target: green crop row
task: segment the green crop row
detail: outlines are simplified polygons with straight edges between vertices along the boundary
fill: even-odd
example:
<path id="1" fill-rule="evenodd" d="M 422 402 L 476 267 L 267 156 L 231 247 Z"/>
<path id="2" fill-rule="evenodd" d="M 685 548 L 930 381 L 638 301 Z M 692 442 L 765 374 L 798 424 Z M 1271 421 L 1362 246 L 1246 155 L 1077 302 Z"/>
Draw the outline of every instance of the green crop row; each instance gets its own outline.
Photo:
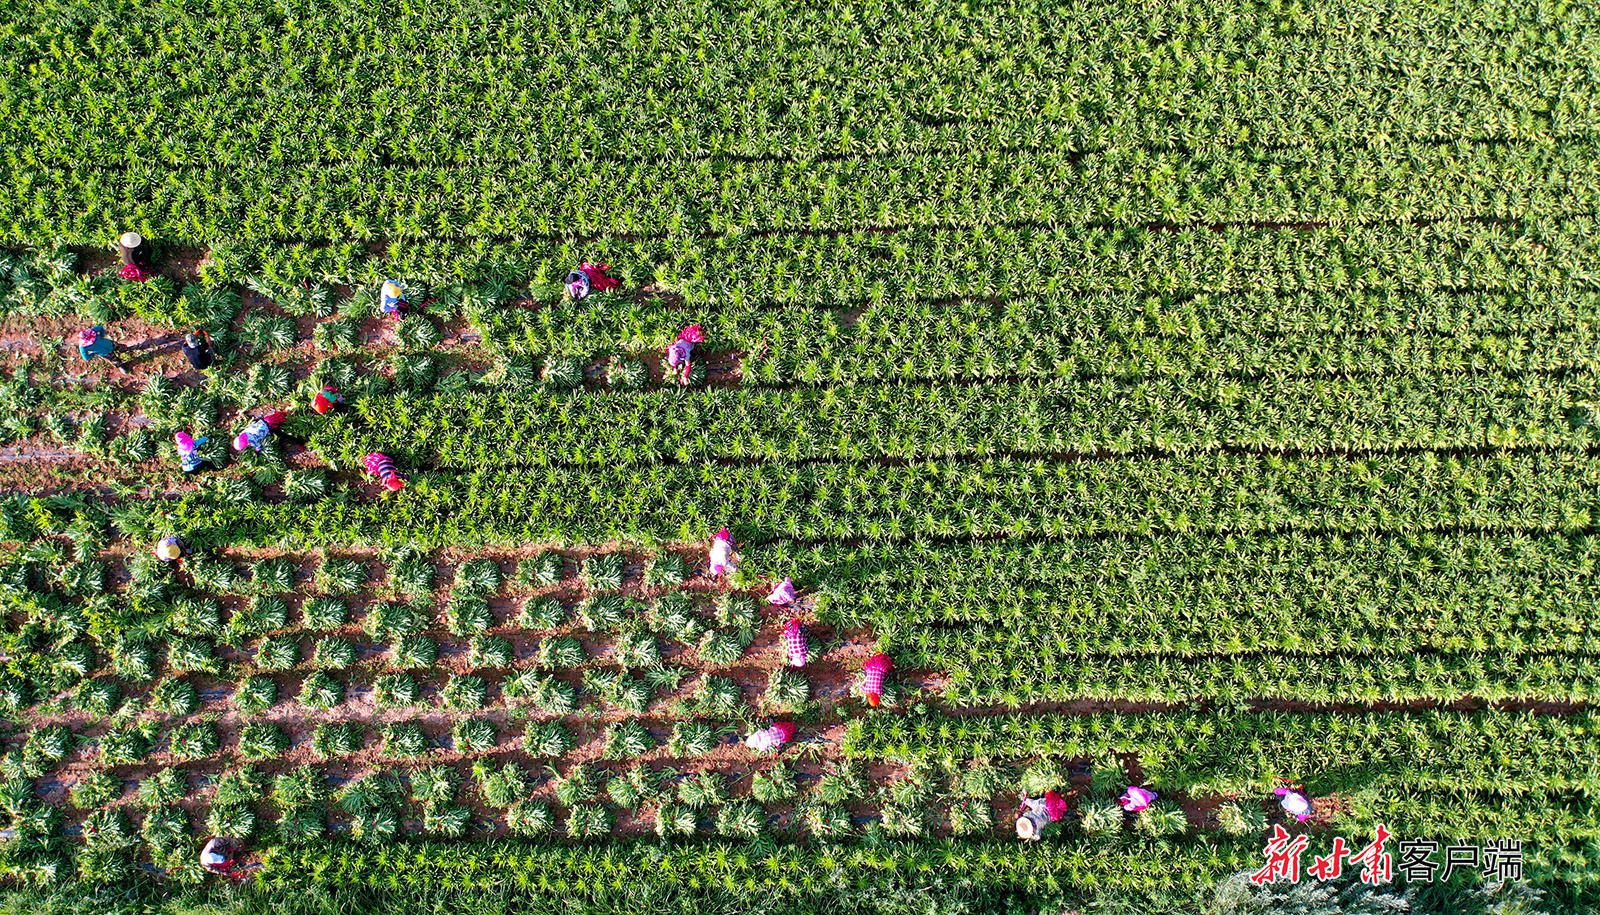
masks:
<path id="1" fill-rule="evenodd" d="M 1189 657 L 1153 656 L 1106 641 L 1098 655 L 1060 657 L 1048 636 L 1002 633 L 986 637 L 976 634 L 930 650 L 912 650 L 897 657 L 906 665 L 939 670 L 944 676 L 944 698 L 960 705 L 1020 707 L 1039 702 L 1081 700 L 1187 703 L 1208 700 L 1229 704 L 1258 700 L 1316 703 L 1399 703 L 1472 697 L 1490 701 L 1536 701 L 1590 703 L 1600 699 L 1600 662 L 1593 655 L 1488 653 L 1407 653 L 1373 638 L 1345 651 L 1333 644 L 1302 652 L 1273 650 L 1260 654 Z M 1023 656 L 1040 658 L 1031 664 L 1017 663 Z M 1235 626 L 1234 621 L 1218 619 L 1217 626 Z"/>
<path id="2" fill-rule="evenodd" d="M 1582 286 L 1594 272 L 1597 258 L 1593 218 L 1579 217 L 1507 225 L 1475 220 L 1294 229 L 1256 227 L 1159 229 L 1086 225 L 1020 225 L 782 234 L 740 233 L 702 238 L 603 237 L 578 241 L 545 241 L 431 238 L 388 246 L 375 256 L 358 244 L 293 246 L 264 240 L 223 245 L 209 277 L 230 280 L 258 274 L 329 281 L 375 280 L 388 273 L 434 282 L 502 275 L 560 278 L 578 260 L 598 258 L 622 267 L 634 285 L 654 282 L 694 302 L 728 304 L 867 303 L 915 298 L 1144 290 L 1160 293 L 1203 291 L 1295 292 L 1393 290 L 1523 291 L 1532 288 Z M 651 265 L 651 273 L 640 275 L 635 265 Z"/>
<path id="3" fill-rule="evenodd" d="M 842 746 L 847 756 L 871 759 L 971 758 L 982 757 L 1102 758 L 1109 754 L 1136 754 L 1151 785 L 1196 794 L 1270 791 L 1279 778 L 1302 783 L 1315 795 L 1355 790 L 1372 785 L 1498 793 L 1562 790 L 1593 792 L 1600 783 L 1600 756 L 1595 753 L 1593 734 L 1599 720 L 1592 710 L 1565 716 L 1488 710 L 1473 712 L 1178 712 L 948 716 L 937 714 L 868 717 L 851 720 Z"/>
<path id="4" fill-rule="evenodd" d="M 293 547 L 414 540 L 423 546 L 659 539 L 703 542 L 719 525 L 730 524 L 750 541 L 795 538 L 809 540 L 1088 536 L 1159 532 L 1226 534 L 1294 529 L 1357 532 L 1467 528 L 1504 532 L 1588 529 L 1600 480 L 1600 460 L 1588 453 L 1532 451 L 1460 456 L 1426 452 L 1399 455 L 1292 457 L 1216 453 L 1187 457 L 1128 456 L 1089 461 L 995 459 L 882 465 L 854 463 L 654 465 L 419 473 L 398 497 L 374 501 L 343 492 L 311 505 L 240 503 L 210 485 L 171 502 L 122 508 L 119 524 L 132 533 L 175 527 L 247 545 L 286 544 Z"/>
<path id="5" fill-rule="evenodd" d="M 969 455 L 1181 453 L 1231 448 L 1308 452 L 1478 448 L 1524 444 L 1584 448 L 1600 444 L 1600 386 L 1592 373 L 1557 376 L 1412 376 L 1403 378 L 1089 381 L 1047 384 L 901 386 L 860 384 L 821 389 L 656 391 L 362 398 L 359 423 L 328 425 L 312 444 L 335 464 L 353 466 L 375 441 L 389 445 L 413 467 L 469 468 L 640 463 L 707 460 L 922 459 Z"/>
<path id="6" fill-rule="evenodd" d="M 391 156 L 424 163 L 522 161 L 530 149 L 543 156 L 806 155 L 998 146 L 1077 149 L 1136 144 L 1256 143 L 1269 146 L 1382 142 L 1390 137 L 1547 139 L 1597 133 L 1592 84 L 1578 76 L 1592 65 L 1593 16 L 1584 8 L 1501 3 L 1482 9 L 1439 3 L 1392 9 L 1264 2 L 1247 4 L 1195 3 L 1157 13 L 1027 0 L 976 9 L 878 2 L 853 5 L 849 14 L 788 4 L 758 9 L 632 1 L 625 16 L 594 16 L 492 3 L 468 9 L 413 11 L 353 1 L 293 12 L 265 2 L 200 4 L 178 17 L 168 10 L 105 0 L 17 17 L 0 36 L 0 73 L 10 86 L 3 149 L 18 169 L 51 163 L 360 162 Z M 116 31 L 86 25 L 115 19 Z"/>
<path id="7" fill-rule="evenodd" d="M 1554 638 L 1577 630 L 1562 621 L 1561 608 L 1589 606 L 1600 545 L 1590 536 L 1455 533 L 1449 534 L 1324 536 L 1290 533 L 1264 537 L 1159 536 L 1080 539 L 1037 543 L 911 544 L 800 547 L 775 542 L 750 555 L 758 571 L 768 577 L 793 576 L 825 596 L 824 614 L 841 625 L 1022 624 L 1045 618 L 1066 627 L 1089 622 L 1112 627 L 1110 638 L 1168 616 L 1160 607 L 1192 607 L 1196 620 L 1164 619 L 1173 632 L 1148 631 L 1150 645 L 1173 645 L 1200 636 L 1206 614 L 1223 612 L 1277 633 L 1291 646 L 1334 638 L 1332 633 L 1298 635 L 1322 621 L 1379 627 L 1394 619 L 1397 630 L 1431 615 L 1430 633 L 1436 636 L 1545 624 Z M 1126 620 L 1110 618 L 1113 606 Z"/>
<path id="8" fill-rule="evenodd" d="M 1374 785 L 1340 794 L 1341 814 L 1336 828 L 1350 835 L 1370 837 L 1376 825 L 1381 822 L 1402 838 L 1452 839 L 1481 842 L 1496 837 L 1538 842 L 1541 846 L 1600 839 L 1600 807 L 1592 798 L 1576 792 L 1544 792 L 1513 793 L 1497 791 L 1418 790 L 1404 783 Z"/>
<path id="9" fill-rule="evenodd" d="M 1600 201 L 1600 148 L 1584 143 L 1537 147 L 1459 143 L 1453 146 L 1409 144 L 1368 151 L 1270 150 L 1165 151 L 1118 147 L 1087 155 L 1052 152 L 1003 153 L 988 147 L 957 153 L 805 162 L 718 160 L 619 163 L 541 160 L 461 166 L 249 163 L 228 167 L 179 167 L 155 162 L 114 169 L 85 169 L 77 162 L 57 168 L 0 169 L 0 179 L 16 189 L 0 203 L 0 222 L 12 242 L 59 238 L 87 244 L 115 235 L 119 226 L 136 225 L 158 238 L 212 241 L 224 238 L 358 239 L 481 236 L 664 234 L 746 231 L 810 231 L 889 227 L 1039 223 L 1307 223 L 1486 217 L 1522 219 L 1592 213 Z"/>
<path id="10" fill-rule="evenodd" d="M 689 887 L 757 888 L 774 896 L 790 896 L 818 885 L 871 882 L 880 885 L 939 876 L 965 879 L 986 886 L 1072 887 L 1099 884 L 1148 888 L 1187 885 L 1220 878 L 1251 864 L 1259 855 L 1258 843 L 1195 841 L 1152 844 L 1123 841 L 1066 841 L 1019 847 L 1016 843 L 927 840 L 915 842 L 889 842 L 878 847 L 778 845 L 765 851 L 721 844 L 659 845 L 613 843 L 598 847 L 501 843 L 473 845 L 420 844 L 391 846 L 374 850 L 344 845 L 273 848 L 266 856 L 262 879 L 284 885 L 307 881 L 326 884 L 400 887 L 444 883 L 455 886 L 518 886 L 572 894 L 598 887 L 623 888 L 644 883 Z"/>

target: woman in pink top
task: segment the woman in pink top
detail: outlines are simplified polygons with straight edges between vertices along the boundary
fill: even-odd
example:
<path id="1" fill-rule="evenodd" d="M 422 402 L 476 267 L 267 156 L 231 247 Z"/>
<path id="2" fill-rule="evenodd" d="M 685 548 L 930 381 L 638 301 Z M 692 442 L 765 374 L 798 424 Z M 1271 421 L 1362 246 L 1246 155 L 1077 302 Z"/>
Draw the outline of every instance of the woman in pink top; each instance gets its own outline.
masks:
<path id="1" fill-rule="evenodd" d="M 1137 786 L 1129 786 L 1125 793 L 1119 798 L 1119 803 L 1125 811 L 1136 812 L 1146 809 L 1157 797 L 1156 793 Z"/>
<path id="2" fill-rule="evenodd" d="M 677 370 L 680 385 L 688 385 L 692 361 L 693 345 L 705 340 L 701 325 L 691 325 L 683 329 L 672 344 L 668 347 L 666 357 L 668 368 Z"/>

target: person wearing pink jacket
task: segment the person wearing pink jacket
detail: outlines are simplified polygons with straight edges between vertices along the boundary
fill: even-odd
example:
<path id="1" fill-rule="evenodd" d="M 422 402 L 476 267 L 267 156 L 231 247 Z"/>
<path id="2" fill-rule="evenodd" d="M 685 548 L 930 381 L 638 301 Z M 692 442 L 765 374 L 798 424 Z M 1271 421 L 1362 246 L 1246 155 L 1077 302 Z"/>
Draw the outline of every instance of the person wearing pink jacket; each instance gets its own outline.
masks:
<path id="1" fill-rule="evenodd" d="M 684 328 L 667 350 L 666 359 L 669 369 L 676 370 L 679 385 L 688 385 L 692 364 L 692 354 L 694 345 L 705 340 L 701 325 L 691 325 Z"/>
<path id="2" fill-rule="evenodd" d="M 734 550 L 734 541 L 728 529 L 724 526 L 716 534 L 713 539 L 710 551 L 708 572 L 713 576 L 720 577 L 732 574 L 737 570 L 736 557 Z"/>

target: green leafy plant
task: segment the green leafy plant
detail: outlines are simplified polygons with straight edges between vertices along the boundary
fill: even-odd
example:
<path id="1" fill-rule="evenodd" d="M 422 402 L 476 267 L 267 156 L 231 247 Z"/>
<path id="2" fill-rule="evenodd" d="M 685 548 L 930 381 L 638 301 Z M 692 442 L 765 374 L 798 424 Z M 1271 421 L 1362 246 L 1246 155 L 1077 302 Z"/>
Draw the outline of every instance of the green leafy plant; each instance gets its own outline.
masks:
<path id="1" fill-rule="evenodd" d="M 271 671 L 281 671 L 293 668 L 299 662 L 299 644 L 293 636 L 277 636 L 263 639 L 258 646 L 256 662 L 261 668 Z"/>
<path id="2" fill-rule="evenodd" d="M 573 667 L 582 664 L 586 658 L 583 646 L 577 639 L 569 636 L 560 636 L 545 639 L 540 643 L 535 656 L 536 663 L 542 667 Z"/>
<path id="3" fill-rule="evenodd" d="M 199 693 L 192 684 L 180 678 L 169 678 L 158 682 L 150 691 L 150 700 L 153 707 L 167 714 L 180 717 L 191 714 L 199 707 Z"/>
<path id="4" fill-rule="evenodd" d="M 524 799 L 531 788 L 526 773 L 516 764 L 493 766 L 480 759 L 473 767 L 473 772 L 485 803 L 494 807 L 507 808 Z"/>
<path id="5" fill-rule="evenodd" d="M 538 837 L 550 834 L 555 829 L 555 818 L 548 806 L 537 802 L 519 802 L 508 807 L 505 814 L 506 824 L 512 833 L 525 837 Z"/>
<path id="6" fill-rule="evenodd" d="M 525 745 L 529 753 L 542 756 L 558 757 L 570 751 L 574 745 L 574 739 L 564 724 L 556 719 L 530 726 L 525 733 Z"/>
<path id="7" fill-rule="evenodd" d="M 382 755 L 389 758 L 410 759 L 422 757 L 427 752 L 427 740 L 420 725 L 413 722 L 396 722 L 385 725 L 383 732 Z"/>
<path id="8" fill-rule="evenodd" d="M 678 800 L 692 810 L 699 810 L 726 803 L 728 799 L 728 788 L 723 778 L 719 773 L 708 771 L 686 776 L 678 785 Z"/>
<path id="9" fill-rule="evenodd" d="M 545 597 L 546 598 L 530 598 L 524 604 L 517 621 L 518 626 L 525 629 L 546 630 L 559 628 L 568 622 L 568 611 L 557 599 Z"/>
<path id="10" fill-rule="evenodd" d="M 486 558 L 476 558 L 463 563 L 457 570 L 453 589 L 455 594 L 463 596 L 480 597 L 487 597 L 497 592 L 501 586 L 502 578 L 499 567 L 494 560 Z"/>
<path id="11" fill-rule="evenodd" d="M 455 709 L 477 709 L 482 707 L 487 699 L 488 685 L 482 678 L 468 675 L 451 676 L 440 693 L 445 707 Z"/>
<path id="12" fill-rule="evenodd" d="M 802 675 L 786 669 L 780 668 L 770 674 L 763 700 L 766 705 L 779 711 L 799 711 L 807 706 L 810 696 L 810 687 L 808 682 Z"/>
<path id="13" fill-rule="evenodd" d="M 582 804 L 571 808 L 568 813 L 567 832 L 571 838 L 590 838 L 610 835 L 614 822 L 614 815 L 606 807 L 596 804 Z"/>
<path id="14" fill-rule="evenodd" d="M 1267 817 L 1258 805 L 1252 805 L 1234 802 L 1228 802 L 1217 807 L 1214 814 L 1217 826 L 1224 834 L 1236 836 L 1259 835 L 1267 830 Z"/>
<path id="15" fill-rule="evenodd" d="M 246 722 L 240 729 L 238 749 L 240 754 L 247 759 L 256 760 L 280 757 L 287 751 L 289 744 L 288 738 L 277 725 L 267 722 Z"/>
<path id="16" fill-rule="evenodd" d="M 525 584 L 540 587 L 549 587 L 558 584 L 562 578 L 565 567 L 565 561 L 561 554 L 553 551 L 546 551 L 523 560 L 519 564 L 517 574 L 518 580 Z"/>
<path id="17" fill-rule="evenodd" d="M 765 830 L 766 816 L 761 806 L 753 801 L 744 800 L 728 803 L 717 811 L 715 828 L 719 835 L 736 838 L 753 839 L 763 834 Z"/>
<path id="18" fill-rule="evenodd" d="M 635 766 L 607 781 L 606 794 L 615 804 L 624 809 L 634 809 L 647 800 L 655 798 L 659 790 L 659 778 L 646 766 Z"/>
<path id="19" fill-rule="evenodd" d="M 459 719 L 452 728 L 452 740 L 458 752 L 483 752 L 493 748 L 497 740 L 497 733 L 494 725 L 486 719 L 468 719 Z"/>
<path id="20" fill-rule="evenodd" d="M 326 594 L 338 596 L 348 596 L 360 591 L 368 582 L 368 571 L 365 563 L 355 558 L 327 556 L 319 564 L 315 579 L 316 587 Z M 334 628 L 330 626 L 320 626 L 314 628 Z"/>
<path id="21" fill-rule="evenodd" d="M 580 578 L 586 588 L 592 591 L 613 591 L 621 589 L 625 568 L 625 557 L 619 553 L 595 553 L 585 557 L 581 564 Z"/>
<path id="22" fill-rule="evenodd" d="M 308 708 L 320 710 L 332 709 L 344 700 L 344 684 L 324 671 L 316 671 L 306 677 L 301 688 L 299 702 Z"/>
<path id="23" fill-rule="evenodd" d="M 404 673 L 395 672 L 380 675 L 375 680 L 373 686 L 374 704 L 379 708 L 396 708 L 410 706 L 417 703 L 419 696 L 419 688 L 414 678 Z"/>
<path id="24" fill-rule="evenodd" d="M 688 574 L 686 564 L 681 557 L 673 553 L 664 553 L 652 557 L 646 564 L 644 575 L 645 583 L 653 587 L 675 586 L 682 584 Z"/>
<path id="25" fill-rule="evenodd" d="M 509 667 L 513 660 L 513 646 L 509 640 L 495 636 L 480 636 L 473 639 L 470 648 L 470 663 L 476 668 L 500 668 Z"/>
<path id="26" fill-rule="evenodd" d="M 655 739 L 644 725 L 636 719 L 627 719 L 614 724 L 607 730 L 605 756 L 612 759 L 619 759 L 640 756 L 654 748 Z"/>
<path id="27" fill-rule="evenodd" d="M 764 771 L 754 773 L 751 789 L 751 797 L 759 803 L 770 804 L 794 799 L 798 794 L 794 776 L 787 764 L 780 760 Z"/>
<path id="28" fill-rule="evenodd" d="M 448 803 L 455 799 L 459 778 L 453 769 L 441 766 L 414 769 L 409 776 L 412 799 L 420 803 Z"/>
<path id="29" fill-rule="evenodd" d="M 716 734 L 709 724 L 696 721 L 680 721 L 675 724 L 674 729 L 668 744 L 670 752 L 675 756 L 683 757 L 709 754 L 717 745 Z"/>
<path id="30" fill-rule="evenodd" d="M 349 667 L 356 659 L 355 645 L 346 639 L 338 637 L 325 637 L 317 642 L 313 651 L 313 666 L 326 670 L 341 670 Z"/>
<path id="31" fill-rule="evenodd" d="M 563 775 L 551 770 L 555 777 L 552 782 L 554 795 L 560 804 L 570 808 L 593 801 L 596 793 L 596 774 L 594 768 L 585 763 L 576 763 Z"/>
<path id="32" fill-rule="evenodd" d="M 342 602 L 332 599 L 319 597 L 306 599 L 302 607 L 304 625 L 306 629 L 316 631 L 327 631 L 339 628 L 345 624 L 348 618 L 348 609 Z"/>
<path id="33" fill-rule="evenodd" d="M 398 639 L 392 647 L 392 665 L 396 668 L 405 670 L 430 668 L 438 658 L 438 644 L 429 638 L 421 635 L 406 635 Z"/>
<path id="34" fill-rule="evenodd" d="M 332 722 L 318 725 L 313 732 L 311 743 L 312 751 L 319 758 L 330 759 L 355 753 L 361 748 L 362 738 L 362 728 L 353 722 Z"/>
<path id="35" fill-rule="evenodd" d="M 103 771 L 82 774 L 71 790 L 72 805 L 87 810 L 102 807 L 114 800 L 121 794 L 122 781 Z"/>

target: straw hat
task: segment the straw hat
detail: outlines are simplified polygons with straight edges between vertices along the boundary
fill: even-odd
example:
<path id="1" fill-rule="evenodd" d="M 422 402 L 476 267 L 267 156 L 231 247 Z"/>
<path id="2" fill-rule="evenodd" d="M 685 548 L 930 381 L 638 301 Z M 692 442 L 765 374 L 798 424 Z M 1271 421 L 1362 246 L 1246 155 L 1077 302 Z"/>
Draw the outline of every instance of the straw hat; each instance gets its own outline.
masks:
<path id="1" fill-rule="evenodd" d="M 131 249 L 139 246 L 143 240 L 141 235 L 136 232 L 130 231 L 124 233 L 120 238 L 120 243 L 123 247 Z"/>
<path id="2" fill-rule="evenodd" d="M 159 558 L 169 561 L 178 560 L 181 556 L 181 549 L 176 542 L 168 540 L 160 543 L 157 548 L 157 554 Z"/>
<path id="3" fill-rule="evenodd" d="M 1018 838 L 1025 840 L 1037 840 L 1040 836 L 1038 825 L 1032 817 L 1024 815 L 1017 818 L 1015 826 Z"/>

